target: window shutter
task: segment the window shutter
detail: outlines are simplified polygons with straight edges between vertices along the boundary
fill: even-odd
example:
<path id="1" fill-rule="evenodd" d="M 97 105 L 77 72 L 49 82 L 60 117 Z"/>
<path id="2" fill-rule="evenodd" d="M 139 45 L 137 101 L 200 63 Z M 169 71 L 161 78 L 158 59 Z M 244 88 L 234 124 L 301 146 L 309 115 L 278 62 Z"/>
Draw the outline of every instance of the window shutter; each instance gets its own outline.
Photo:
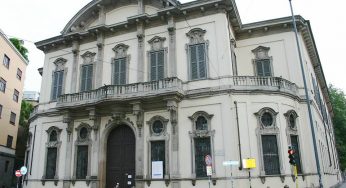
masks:
<path id="1" fill-rule="evenodd" d="M 91 90 L 92 88 L 93 71 L 93 65 L 88 65 L 87 68 L 88 66 L 86 82 L 87 83 L 86 90 Z"/>
<path id="2" fill-rule="evenodd" d="M 198 71 L 199 75 L 198 78 L 206 78 L 206 65 L 205 48 L 205 44 L 201 44 L 197 45 L 198 61 Z"/>
<path id="3" fill-rule="evenodd" d="M 270 60 L 268 59 L 264 59 L 266 60 L 262 60 L 263 64 L 264 74 L 264 76 L 272 76 L 271 73 Z"/>
<path id="4" fill-rule="evenodd" d="M 86 83 L 87 71 L 88 67 L 86 66 L 82 66 L 82 70 L 81 83 L 81 91 L 85 91 L 86 89 Z"/>
<path id="5" fill-rule="evenodd" d="M 150 74 L 151 72 L 150 78 L 151 76 L 151 81 L 153 81 L 157 79 L 157 54 L 155 52 L 151 52 L 150 55 L 151 67 L 150 72 L 151 70 Z"/>
<path id="6" fill-rule="evenodd" d="M 59 71 L 58 74 L 58 85 L 57 92 L 58 90 L 57 94 L 57 98 L 58 97 L 62 94 L 63 81 L 64 71 Z"/>
<path id="7" fill-rule="evenodd" d="M 256 60 L 257 75 L 258 76 L 264 76 L 263 72 L 264 72 L 262 64 L 262 61 L 258 60 Z"/>
<path id="8" fill-rule="evenodd" d="M 57 98 L 58 81 L 58 72 L 54 72 L 53 75 L 53 83 L 52 94 L 52 98 L 53 100 Z"/>
<path id="9" fill-rule="evenodd" d="M 279 157 L 277 143 L 277 139 L 275 135 L 263 135 L 261 136 L 262 140 L 262 145 L 263 157 L 265 174 L 268 175 L 273 175 L 280 174 L 280 170 Z"/>
<path id="10" fill-rule="evenodd" d="M 119 66 L 120 72 L 120 84 L 126 84 L 126 58 L 124 58 L 120 60 L 120 68 Z"/>
<path id="11" fill-rule="evenodd" d="M 198 79 L 198 74 L 197 57 L 197 51 L 196 53 L 197 48 L 196 45 L 193 45 L 189 47 L 190 55 L 190 60 L 191 74 L 191 78 L 192 80 L 197 79 Z"/>
<path id="12" fill-rule="evenodd" d="M 158 54 L 157 57 L 158 73 L 157 72 L 158 78 L 159 80 L 164 78 L 164 51 L 160 51 L 156 53 Z"/>
<path id="13" fill-rule="evenodd" d="M 115 85 L 119 85 L 119 79 L 120 75 L 119 64 L 120 62 L 119 61 L 121 60 L 117 59 L 115 60 L 113 66 L 114 64 L 114 71 L 113 73 L 114 77 L 113 75 L 114 83 Z"/>

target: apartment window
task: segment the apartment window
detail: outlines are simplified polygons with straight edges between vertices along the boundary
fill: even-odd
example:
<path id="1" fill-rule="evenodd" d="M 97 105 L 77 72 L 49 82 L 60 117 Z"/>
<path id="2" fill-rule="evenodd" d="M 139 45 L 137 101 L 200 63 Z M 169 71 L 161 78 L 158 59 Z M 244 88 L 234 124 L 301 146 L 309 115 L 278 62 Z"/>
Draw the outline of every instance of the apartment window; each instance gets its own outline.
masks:
<path id="1" fill-rule="evenodd" d="M 45 168 L 44 174 L 42 179 L 56 179 L 58 178 L 57 171 L 58 173 L 58 168 L 57 164 L 59 157 L 59 151 L 61 144 L 60 138 L 60 134 L 62 130 L 57 128 L 57 127 L 52 126 L 54 127 L 51 127 L 46 131 L 48 136 L 48 139 L 46 145 L 46 157 Z"/>
<path id="2" fill-rule="evenodd" d="M 9 68 L 10 64 L 10 58 L 5 54 L 4 56 L 3 63 L 6 68 Z"/>
<path id="3" fill-rule="evenodd" d="M 251 51 L 255 54 L 255 59 L 253 59 L 254 67 L 256 76 L 273 76 L 272 69 L 272 57 L 269 56 L 268 53 L 270 49 L 269 47 L 260 46 Z"/>
<path id="4" fill-rule="evenodd" d="M 8 172 L 10 162 L 9 161 L 5 161 L 5 166 L 4 171 L 5 173 Z"/>
<path id="5" fill-rule="evenodd" d="M 14 101 L 17 102 L 18 102 L 19 98 L 19 94 L 18 90 L 14 89 L 13 98 Z"/>
<path id="6" fill-rule="evenodd" d="M 6 146 L 9 148 L 12 148 L 13 136 L 8 135 L 7 140 Z"/>
<path id="7" fill-rule="evenodd" d="M 10 120 L 10 124 L 15 125 L 16 119 L 16 114 L 12 112 L 11 111 Z"/>
<path id="8" fill-rule="evenodd" d="M 264 170 L 266 175 L 275 175 L 280 174 L 279 151 L 278 153 L 277 139 L 276 135 L 263 135 L 261 136 L 262 142 L 263 160 L 264 162 Z"/>
<path id="9" fill-rule="evenodd" d="M 3 107 L 0 103 L 0 118 L 1 120 L 2 111 Z"/>
<path id="10" fill-rule="evenodd" d="M 22 76 L 22 72 L 18 67 L 17 72 L 17 76 L 16 74 L 17 79 L 21 80 Z"/>
<path id="11" fill-rule="evenodd" d="M 81 86 L 81 91 L 88 91 L 92 89 L 93 72 L 93 65 L 91 64 L 87 65 L 83 65 L 82 68 Z"/>
<path id="12" fill-rule="evenodd" d="M 53 81 L 52 96 L 52 100 L 56 100 L 62 93 L 63 86 L 64 72 L 63 70 L 59 71 L 55 71 L 53 74 Z"/>
<path id="13" fill-rule="evenodd" d="M 112 64 L 112 74 L 113 72 L 112 80 L 112 84 L 117 85 L 122 85 L 126 84 L 126 58 L 121 58 L 119 59 L 115 59 L 113 63 Z"/>
<path id="14" fill-rule="evenodd" d="M 2 78 L 0 78 L 0 91 L 4 92 L 5 94 L 6 86 L 6 81 Z"/>
<path id="15" fill-rule="evenodd" d="M 150 52 L 150 80 L 152 81 L 159 80 L 164 78 L 164 72 L 165 68 L 164 63 L 164 50 L 162 50 L 158 51 Z"/>

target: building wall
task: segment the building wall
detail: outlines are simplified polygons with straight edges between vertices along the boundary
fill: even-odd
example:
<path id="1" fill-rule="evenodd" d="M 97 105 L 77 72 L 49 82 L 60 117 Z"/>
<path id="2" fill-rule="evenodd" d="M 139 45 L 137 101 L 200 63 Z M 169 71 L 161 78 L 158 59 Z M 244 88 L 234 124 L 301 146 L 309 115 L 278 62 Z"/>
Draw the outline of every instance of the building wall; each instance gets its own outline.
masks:
<path id="1" fill-rule="evenodd" d="M 6 81 L 6 87 L 5 92 L 0 92 L 0 105 L 2 105 L 2 112 L 0 118 L 0 172 L 0 176 L 5 178 L 0 178 L 0 186 L 6 185 L 8 188 L 11 184 L 11 178 L 13 175 L 13 170 L 15 154 L 17 136 L 19 120 L 22 97 L 27 63 L 11 43 L 0 29 L 0 77 Z M 3 64 L 5 55 L 10 58 L 10 63 L 9 68 L 5 67 L 4 62 Z M 12 136 L 13 138 L 12 144 L 10 148 L 7 147 L 7 141 L 8 135 Z M 14 88 L 19 92 L 18 102 L 13 100 Z M 11 124 L 10 121 L 11 112 L 15 113 L 16 117 L 14 125 Z M 20 81 L 16 76 L 18 67 L 22 72 L 22 76 Z M 6 161 L 10 161 L 8 170 L 5 174 L 4 169 L 6 168 L 1 168 L 5 165 Z"/>

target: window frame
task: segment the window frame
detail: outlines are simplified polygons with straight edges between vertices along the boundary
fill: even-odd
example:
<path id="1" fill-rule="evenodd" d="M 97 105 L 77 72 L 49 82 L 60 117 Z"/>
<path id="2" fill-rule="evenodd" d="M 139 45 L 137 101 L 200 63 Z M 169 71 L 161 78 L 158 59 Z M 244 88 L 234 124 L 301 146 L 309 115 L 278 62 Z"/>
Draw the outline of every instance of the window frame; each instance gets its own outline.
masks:
<path id="1" fill-rule="evenodd" d="M 17 102 L 18 104 L 19 98 L 19 91 L 15 89 L 14 90 L 13 97 L 13 101 Z"/>
<path id="2" fill-rule="evenodd" d="M 10 62 L 12 60 L 5 54 L 4 53 L 3 64 L 8 70 L 10 66 Z"/>
<path id="3" fill-rule="evenodd" d="M 96 53 L 94 52 L 86 51 L 85 53 L 81 55 L 83 62 L 80 66 L 80 71 L 79 88 L 80 92 L 84 92 L 89 91 L 95 89 L 95 83 L 96 67 L 96 63 L 95 59 Z M 90 89 L 88 89 L 85 87 L 89 84 L 85 83 L 84 89 L 83 86 L 83 75 L 84 71 L 82 70 L 87 66 L 92 66 L 91 84 L 90 82 L 91 86 Z"/>
<path id="4" fill-rule="evenodd" d="M 270 176 L 280 176 L 282 179 L 284 175 L 283 163 L 282 150 L 281 145 L 280 130 L 278 126 L 277 125 L 277 120 L 276 122 L 278 112 L 269 107 L 264 107 L 254 114 L 256 116 L 257 122 L 258 125 L 256 129 L 257 141 L 257 145 L 259 152 L 259 163 L 260 177 L 263 184 L 265 181 L 265 177 Z M 276 142 L 277 140 L 279 167 L 280 167 L 279 174 L 275 174 L 267 175 L 265 171 L 265 167 L 263 149 L 262 139 L 262 135 L 266 136 L 266 135 L 270 136 L 271 135 L 276 136 Z M 271 126 L 264 126 L 261 120 L 261 118 L 264 113 L 269 113 L 271 114 L 273 118 L 273 122 Z"/>
<path id="5" fill-rule="evenodd" d="M 2 89 L 0 89 L 1 92 L 5 93 L 6 91 L 6 87 L 7 81 L 1 77 L 0 78 L 0 84 L 2 85 Z"/>
<path id="6" fill-rule="evenodd" d="M 52 71 L 51 89 L 51 101 L 53 102 L 58 100 L 59 96 L 60 96 L 65 94 L 65 85 L 66 81 L 67 73 L 68 70 L 66 66 L 65 67 L 67 60 L 61 57 L 57 59 L 53 62 L 55 66 L 55 68 L 53 72 Z M 57 75 L 58 79 L 57 86 L 55 87 L 59 88 L 59 84 L 60 76 L 62 76 L 63 77 L 61 82 L 61 91 L 60 95 L 58 95 L 58 88 L 55 95 L 54 92 L 53 94 L 54 88 L 55 75 L 56 73 L 60 73 L 58 77 Z"/>
<path id="7" fill-rule="evenodd" d="M 113 48 L 112 49 L 114 52 L 115 53 L 113 58 L 111 58 L 111 84 L 114 85 L 118 85 L 114 83 L 115 71 L 114 73 L 115 69 L 113 68 L 115 65 L 115 61 L 121 59 L 125 59 L 125 83 L 121 85 L 129 84 L 129 68 L 131 57 L 131 56 L 127 54 L 129 47 L 130 46 L 123 44 L 125 43 L 119 43 Z"/>
<path id="8" fill-rule="evenodd" d="M 169 121 L 169 120 L 161 116 L 155 116 L 150 119 L 150 120 L 146 122 L 150 131 L 150 136 L 147 141 L 148 147 L 148 178 L 152 180 L 151 174 L 152 176 L 152 163 L 151 158 L 152 160 L 152 155 L 151 150 L 152 142 L 161 141 L 163 141 L 165 146 L 165 157 L 164 170 L 164 174 L 163 179 L 165 179 L 165 180 L 170 178 L 170 174 L 169 165 L 170 164 L 169 159 L 170 152 L 169 141 L 170 136 L 167 132 L 167 125 Z M 158 134 L 153 131 L 152 127 L 155 121 L 161 121 L 162 125 L 163 123 L 163 128 L 162 132 Z"/>
<path id="9" fill-rule="evenodd" d="M 204 30 L 200 28 L 193 28 L 195 29 L 191 29 L 186 35 L 189 39 L 190 40 L 189 43 L 186 44 L 187 60 L 188 68 L 188 77 L 189 81 L 204 80 L 209 78 L 210 77 L 209 68 L 209 41 L 204 39 L 205 33 L 206 35 L 206 30 Z M 196 45 L 204 45 L 205 66 L 205 77 L 203 77 L 203 78 L 199 76 L 199 70 L 197 70 L 198 74 L 197 78 L 193 78 L 192 76 L 191 53 L 191 46 L 195 46 Z"/>
<path id="10" fill-rule="evenodd" d="M 148 42 L 150 45 L 150 50 L 148 51 L 147 52 L 148 65 L 147 66 L 148 72 L 148 76 L 147 80 L 150 81 L 156 81 L 164 79 L 168 77 L 168 73 L 169 71 L 167 55 L 168 53 L 168 47 L 165 47 L 164 42 L 165 44 L 166 38 L 164 37 L 154 36 L 153 38 L 148 41 Z M 151 72 L 152 63 L 151 54 L 154 53 L 160 53 L 158 52 L 163 52 L 163 77 L 162 79 L 158 79 L 158 74 L 154 80 L 151 79 L 152 71 Z"/>
<path id="11" fill-rule="evenodd" d="M 6 147 L 10 148 L 14 148 L 12 147 L 13 145 L 13 136 L 9 135 L 7 136 Z"/>
<path id="12" fill-rule="evenodd" d="M 197 177 L 197 171 L 196 173 L 197 168 L 196 163 L 195 165 L 196 159 L 196 155 L 195 140 L 199 138 L 209 138 L 210 140 L 210 154 L 212 158 L 212 163 L 215 164 L 215 157 L 214 144 L 215 130 L 211 129 L 211 125 L 212 125 L 211 121 L 214 115 L 212 114 L 208 114 L 207 112 L 203 111 L 199 111 L 197 112 L 196 112 L 191 116 L 188 118 L 191 120 L 192 126 L 192 131 L 189 131 L 189 134 L 191 142 L 191 146 L 192 154 L 191 152 L 192 170 L 192 177 L 193 179 L 200 178 L 208 178 L 206 177 Z M 197 119 L 201 116 L 202 116 L 207 120 L 207 124 L 208 126 L 207 130 L 198 130 L 196 129 L 196 125 Z M 212 165 L 213 172 L 212 177 L 215 177 L 215 166 L 217 165 Z"/>
<path id="13" fill-rule="evenodd" d="M 21 81 L 22 77 L 22 73 L 21 69 L 17 68 L 17 74 L 16 75 L 17 79 Z"/>
<path id="14" fill-rule="evenodd" d="M 95 68 L 94 64 L 84 64 L 80 66 L 80 88 L 79 86 L 80 92 L 86 92 L 90 91 L 94 89 L 94 82 Z M 85 67 L 87 69 L 86 74 L 86 78 L 84 84 L 83 86 L 83 80 L 84 80 L 83 76 L 85 72 L 84 71 Z M 91 78 L 90 82 L 92 83 L 87 83 L 88 80 L 90 79 L 89 74 L 90 68 L 92 71 Z M 90 84 L 90 88 L 86 87 Z"/>
<path id="15" fill-rule="evenodd" d="M 15 125 L 16 121 L 16 113 L 15 113 L 11 111 L 10 118 L 9 122 L 11 123 L 9 124 Z M 14 121 L 11 120 L 14 119 Z M 12 118 L 13 117 L 15 118 Z"/>
<path id="16" fill-rule="evenodd" d="M 273 57 L 268 55 L 270 49 L 269 47 L 259 46 L 251 51 L 255 55 L 255 57 L 256 58 L 252 59 L 254 74 L 255 76 L 264 77 L 274 77 L 273 61 Z M 258 66 L 258 61 L 264 61 L 262 60 L 267 60 L 269 61 L 270 75 L 268 76 L 265 75 L 261 76 L 258 73 L 258 69 L 257 64 Z M 264 66 L 262 62 L 262 64 L 261 63 L 263 69 Z M 264 73 L 265 73 L 264 69 L 263 72 Z"/>
<path id="17" fill-rule="evenodd" d="M 62 142 L 61 142 L 60 138 L 62 130 L 57 127 L 53 126 L 46 130 L 47 136 L 47 140 L 45 146 L 45 159 L 42 179 L 41 181 L 43 182 L 47 180 L 54 180 L 56 184 L 59 178 L 58 173 L 59 172 L 60 150 Z M 48 155 L 48 149 L 50 148 L 56 148 L 57 153 L 56 158 L 55 167 L 55 174 L 53 179 L 47 179 L 46 176 L 47 163 L 48 163 L 47 159 Z M 57 140 L 55 141 L 50 141 L 50 134 L 54 131 L 56 131 L 57 135 Z"/>
<path id="18" fill-rule="evenodd" d="M 76 128 L 75 129 L 76 139 L 74 145 L 75 145 L 74 148 L 74 157 L 73 174 L 72 178 L 74 181 L 77 180 L 89 180 L 91 177 L 91 159 L 92 145 L 92 141 L 91 137 L 92 127 L 87 123 L 82 123 Z M 87 152 L 87 170 L 86 175 L 84 179 L 79 177 L 77 177 L 78 171 L 77 173 L 78 161 L 78 150 L 80 146 L 86 146 L 88 151 Z M 80 135 L 81 131 L 84 127 L 87 131 L 87 135 L 86 138 L 82 138 Z"/>

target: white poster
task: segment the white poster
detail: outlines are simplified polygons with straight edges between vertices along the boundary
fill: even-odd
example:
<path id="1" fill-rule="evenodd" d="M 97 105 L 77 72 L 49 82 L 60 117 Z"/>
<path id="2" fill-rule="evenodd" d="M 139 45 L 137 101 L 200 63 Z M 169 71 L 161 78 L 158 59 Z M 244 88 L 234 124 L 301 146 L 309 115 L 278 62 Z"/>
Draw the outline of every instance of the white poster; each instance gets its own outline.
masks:
<path id="1" fill-rule="evenodd" d="M 152 164 L 152 179 L 163 179 L 163 161 L 153 161 Z"/>

